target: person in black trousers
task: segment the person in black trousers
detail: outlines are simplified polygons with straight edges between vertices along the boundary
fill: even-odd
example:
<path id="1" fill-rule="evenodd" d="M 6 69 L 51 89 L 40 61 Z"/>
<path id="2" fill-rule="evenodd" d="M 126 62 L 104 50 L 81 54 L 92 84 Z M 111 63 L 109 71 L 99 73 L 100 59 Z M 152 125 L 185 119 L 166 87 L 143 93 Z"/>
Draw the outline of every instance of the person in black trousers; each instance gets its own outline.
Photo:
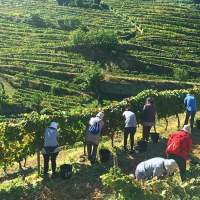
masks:
<path id="1" fill-rule="evenodd" d="M 186 108 L 186 115 L 184 125 L 187 125 L 189 120 L 190 117 L 190 123 L 191 129 L 193 129 L 194 121 L 195 116 L 197 108 L 196 103 L 196 98 L 191 94 L 187 94 L 187 95 L 184 100 L 184 104 Z"/>
<path id="2" fill-rule="evenodd" d="M 136 132 L 136 125 L 137 125 L 135 113 L 132 112 L 130 107 L 129 107 L 123 112 L 122 116 L 126 117 L 125 118 L 125 122 L 124 135 L 124 149 L 125 151 L 129 149 L 127 149 L 127 143 L 128 137 L 130 134 L 130 142 L 131 152 L 133 151 L 134 141 L 134 136 Z"/>
<path id="3" fill-rule="evenodd" d="M 179 168 L 180 176 L 182 181 L 185 181 L 186 177 L 186 160 L 189 159 L 189 154 L 191 151 L 192 147 L 191 128 L 189 125 L 184 125 L 183 129 L 179 131 L 174 132 L 170 135 L 167 143 L 166 154 L 169 159 L 174 159 L 177 163 Z"/>
<path id="4" fill-rule="evenodd" d="M 146 102 L 143 108 L 142 115 L 143 134 L 143 140 L 148 142 L 150 134 L 150 131 L 153 126 L 155 127 L 155 122 L 156 110 L 153 99 L 149 97 L 149 98 L 146 99 Z"/>
<path id="5" fill-rule="evenodd" d="M 44 178 L 47 178 L 48 176 L 49 165 L 49 161 L 51 158 L 52 176 L 53 177 L 55 177 L 56 173 L 56 159 L 58 155 L 59 149 L 58 150 L 58 145 L 57 136 L 58 138 L 57 125 L 59 125 L 55 122 L 52 122 L 48 128 L 46 128 L 44 136 L 44 146 L 43 150 L 44 164 Z"/>

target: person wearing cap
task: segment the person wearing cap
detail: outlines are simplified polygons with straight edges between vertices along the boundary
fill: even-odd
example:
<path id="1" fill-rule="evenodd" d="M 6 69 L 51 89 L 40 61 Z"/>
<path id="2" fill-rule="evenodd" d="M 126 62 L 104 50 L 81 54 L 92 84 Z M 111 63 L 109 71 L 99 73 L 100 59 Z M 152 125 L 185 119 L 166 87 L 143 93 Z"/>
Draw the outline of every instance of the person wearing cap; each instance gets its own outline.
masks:
<path id="1" fill-rule="evenodd" d="M 47 177 L 48 175 L 49 161 L 51 158 L 52 176 L 55 176 L 56 172 L 56 159 L 59 151 L 58 146 L 58 140 L 57 142 L 58 134 L 57 128 L 58 124 L 55 122 L 51 122 L 50 126 L 49 127 L 45 129 L 44 138 L 44 146 L 43 150 L 44 164 L 44 177 Z"/>
<path id="2" fill-rule="evenodd" d="M 191 152 L 192 146 L 191 131 L 191 127 L 188 125 L 184 125 L 183 129 L 179 131 L 174 132 L 170 135 L 167 143 L 166 152 L 168 158 L 173 159 L 177 162 L 179 169 L 181 180 L 183 181 L 185 180 L 186 168 L 186 160 L 190 159 L 189 158 L 189 153 Z"/>
<path id="3" fill-rule="evenodd" d="M 194 120 L 197 108 L 196 103 L 196 98 L 191 94 L 187 94 L 187 95 L 184 100 L 184 104 L 186 108 L 186 113 L 184 125 L 187 125 L 189 120 L 190 117 L 190 125 L 193 130 L 193 128 Z"/>
<path id="4" fill-rule="evenodd" d="M 137 127 L 136 117 L 134 112 L 132 112 L 130 107 L 129 107 L 123 112 L 122 116 L 126 117 L 125 118 L 125 122 L 124 135 L 124 150 L 127 150 L 127 142 L 129 134 L 130 134 L 130 140 L 131 152 L 133 151 L 134 141 L 134 136 L 136 132 L 136 125 Z"/>
<path id="5" fill-rule="evenodd" d="M 137 165 L 135 172 L 135 178 L 138 180 L 147 180 L 151 179 L 155 177 L 160 178 L 163 176 L 166 176 L 174 173 L 174 172 L 177 168 L 178 167 L 176 161 L 172 159 L 165 159 L 160 157 L 156 157 L 142 162 Z"/>
<path id="6" fill-rule="evenodd" d="M 103 121 L 104 115 L 104 113 L 103 112 L 99 112 L 96 116 L 97 117 L 92 117 L 89 122 L 89 126 L 86 132 L 86 136 L 85 139 L 87 148 L 88 158 L 91 162 L 92 164 L 96 162 L 96 157 L 98 146 L 100 141 L 100 137 L 104 123 Z M 91 127 L 95 126 L 96 124 L 98 127 L 97 133 L 93 134 L 92 132 L 91 134 L 90 127 Z"/>

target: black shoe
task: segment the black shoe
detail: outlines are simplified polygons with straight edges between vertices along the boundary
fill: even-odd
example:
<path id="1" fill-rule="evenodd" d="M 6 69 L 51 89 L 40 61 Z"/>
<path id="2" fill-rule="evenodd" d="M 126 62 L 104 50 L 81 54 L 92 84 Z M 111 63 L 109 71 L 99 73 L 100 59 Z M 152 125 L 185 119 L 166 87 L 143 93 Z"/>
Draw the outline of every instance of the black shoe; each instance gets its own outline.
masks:
<path id="1" fill-rule="evenodd" d="M 123 151 L 127 152 L 129 150 L 127 149 L 129 148 L 125 147 L 124 146 Z"/>
<path id="2" fill-rule="evenodd" d="M 93 160 L 90 160 L 90 163 L 93 165 L 98 163 L 99 162 L 95 159 L 91 159 Z"/>
<path id="3" fill-rule="evenodd" d="M 134 149 L 129 152 L 131 154 L 132 154 L 136 153 L 136 149 L 135 151 Z"/>
<path id="4" fill-rule="evenodd" d="M 48 173 L 44 173 L 43 175 L 43 179 L 46 180 L 50 179 L 49 178 L 49 174 Z"/>
<path id="5" fill-rule="evenodd" d="M 57 175 L 54 171 L 54 173 L 52 173 L 51 178 L 53 179 L 57 177 Z"/>
<path id="6" fill-rule="evenodd" d="M 88 160 L 91 161 L 92 159 L 92 157 L 90 156 L 88 156 Z"/>

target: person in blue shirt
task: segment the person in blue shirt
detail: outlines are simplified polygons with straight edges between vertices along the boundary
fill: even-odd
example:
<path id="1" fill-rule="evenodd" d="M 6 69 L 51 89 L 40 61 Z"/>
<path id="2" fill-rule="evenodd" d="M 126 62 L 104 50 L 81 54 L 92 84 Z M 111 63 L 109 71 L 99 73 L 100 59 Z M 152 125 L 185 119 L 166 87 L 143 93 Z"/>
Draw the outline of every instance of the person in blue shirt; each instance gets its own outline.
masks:
<path id="1" fill-rule="evenodd" d="M 197 108 L 196 107 L 196 98 L 193 96 L 195 95 L 189 94 L 188 93 L 184 100 L 184 104 L 186 108 L 186 115 L 184 125 L 187 125 L 189 120 L 190 117 L 190 123 L 191 129 L 193 128 L 194 120 Z"/>

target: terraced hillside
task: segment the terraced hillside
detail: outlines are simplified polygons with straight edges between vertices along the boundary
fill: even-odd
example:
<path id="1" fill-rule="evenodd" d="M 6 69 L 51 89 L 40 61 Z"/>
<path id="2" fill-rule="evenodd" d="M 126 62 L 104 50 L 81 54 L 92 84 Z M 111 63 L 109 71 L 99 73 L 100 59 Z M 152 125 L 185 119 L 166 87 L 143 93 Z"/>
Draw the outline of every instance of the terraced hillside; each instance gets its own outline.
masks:
<path id="1" fill-rule="evenodd" d="M 78 106 L 82 107 L 92 103 L 95 98 L 87 90 L 82 90 L 75 84 L 74 79 L 81 75 L 88 67 L 99 67 L 103 69 L 105 76 L 99 86 L 101 98 L 117 99 L 135 94 L 144 89 L 149 88 L 168 89 L 173 88 L 187 88 L 191 87 L 198 82 L 200 73 L 199 65 L 200 61 L 199 57 L 200 35 L 199 29 L 200 25 L 200 14 L 197 6 L 188 1 L 184 1 L 180 3 L 171 0 L 161 1 L 106 0 L 109 10 L 90 9 L 65 6 L 58 6 L 57 2 L 53 0 L 34 1 L 22 0 L 1 0 L 0 5 L 0 77 L 5 86 L 11 86 L 5 88 L 8 96 L 11 96 L 11 101 L 18 104 L 23 104 L 27 111 L 34 109 L 43 109 L 49 112 L 56 110 L 68 110 Z M 87 51 L 70 48 L 71 42 L 71 35 L 74 30 L 64 30 L 59 24 L 59 20 L 65 19 L 66 17 L 76 19 L 78 18 L 79 24 L 75 29 L 85 26 L 89 31 L 96 30 L 107 30 L 117 32 L 119 43 L 116 50 L 108 52 L 96 52 L 94 48 Z M 141 32 L 136 31 L 136 36 L 127 41 L 120 37 L 119 32 L 130 32 L 134 27 L 130 21 L 135 22 L 141 28 Z M 173 79 L 186 78 L 190 83 L 181 83 Z M 39 25 L 32 24 L 30 20 L 36 21 L 39 20 Z M 164 83 L 161 79 L 165 79 Z"/>
<path id="2" fill-rule="evenodd" d="M 117 1 L 108 1 L 111 5 L 127 15 L 132 17 L 136 22 L 142 26 L 143 30 L 143 34 L 136 37 L 136 39 L 131 41 L 133 48 L 129 52 L 131 55 L 136 57 L 136 60 L 146 63 L 147 72 L 163 75 L 172 75 L 173 68 L 183 68 L 189 71 L 193 78 L 198 77 L 200 60 L 199 59 L 200 31 L 199 33 L 200 21 L 200 16 L 198 6 L 190 3 L 190 2 L 187 3 L 183 1 L 179 4 L 178 1 L 134 1 Z M 157 68 L 151 69 L 151 66 L 157 66 Z M 149 63 L 149 68 L 147 67 Z"/>

